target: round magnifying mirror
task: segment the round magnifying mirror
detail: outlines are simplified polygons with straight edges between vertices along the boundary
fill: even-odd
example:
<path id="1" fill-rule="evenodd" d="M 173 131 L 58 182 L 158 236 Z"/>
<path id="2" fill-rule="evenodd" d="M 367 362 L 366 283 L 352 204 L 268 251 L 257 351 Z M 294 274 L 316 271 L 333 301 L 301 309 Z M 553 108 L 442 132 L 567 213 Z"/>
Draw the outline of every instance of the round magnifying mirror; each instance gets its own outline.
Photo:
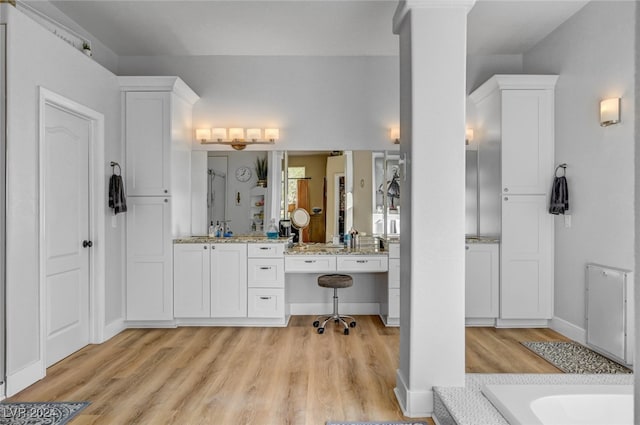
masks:
<path id="1" fill-rule="evenodd" d="M 291 221 L 294 226 L 300 230 L 299 235 L 299 242 L 301 245 L 303 241 L 302 238 L 302 230 L 308 226 L 310 222 L 310 214 L 305 209 L 301 208 L 296 208 L 298 209 L 293 210 L 290 216 Z"/>

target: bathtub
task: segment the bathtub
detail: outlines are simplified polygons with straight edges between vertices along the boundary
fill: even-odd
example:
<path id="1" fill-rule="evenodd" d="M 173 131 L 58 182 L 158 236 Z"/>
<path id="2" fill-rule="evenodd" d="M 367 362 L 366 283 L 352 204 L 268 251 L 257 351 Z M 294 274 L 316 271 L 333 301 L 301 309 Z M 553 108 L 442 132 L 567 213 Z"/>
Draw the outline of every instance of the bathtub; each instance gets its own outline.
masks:
<path id="1" fill-rule="evenodd" d="M 548 425 L 633 425 L 633 386 L 629 385 L 486 385 L 481 389 L 483 393 L 511 425 L 535 425 L 539 424 Z"/>

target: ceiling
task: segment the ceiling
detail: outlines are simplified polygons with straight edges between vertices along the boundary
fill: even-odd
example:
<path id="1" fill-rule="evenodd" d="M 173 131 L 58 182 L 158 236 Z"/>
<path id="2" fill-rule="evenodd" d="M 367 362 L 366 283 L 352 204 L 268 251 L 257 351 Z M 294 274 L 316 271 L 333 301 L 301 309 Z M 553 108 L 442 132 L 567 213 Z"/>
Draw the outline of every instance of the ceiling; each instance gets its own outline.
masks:
<path id="1" fill-rule="evenodd" d="M 369 55 L 377 56 L 398 55 L 398 38 L 392 34 L 392 18 L 398 1 L 384 0 L 290 0 L 286 1 L 212 0 L 115 1 L 111 0 L 54 0 L 52 3 L 119 56 L 248 55 L 292 55 L 315 56 Z M 579 0 L 479 0 L 469 14 L 468 33 L 468 54 L 516 54 L 525 52 L 565 21 L 588 2 Z"/>

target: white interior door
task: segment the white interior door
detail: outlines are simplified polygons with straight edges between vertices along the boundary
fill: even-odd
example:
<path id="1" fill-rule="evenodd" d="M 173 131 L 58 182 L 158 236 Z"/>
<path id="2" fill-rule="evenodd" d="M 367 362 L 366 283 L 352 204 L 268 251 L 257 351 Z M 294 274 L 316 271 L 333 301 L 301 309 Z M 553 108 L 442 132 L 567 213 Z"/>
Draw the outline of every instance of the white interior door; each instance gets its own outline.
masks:
<path id="1" fill-rule="evenodd" d="M 45 111 L 44 170 L 44 217 L 45 271 L 46 367 L 75 352 L 89 343 L 89 246 L 83 246 L 89 238 L 89 152 L 91 121 L 47 104 Z"/>

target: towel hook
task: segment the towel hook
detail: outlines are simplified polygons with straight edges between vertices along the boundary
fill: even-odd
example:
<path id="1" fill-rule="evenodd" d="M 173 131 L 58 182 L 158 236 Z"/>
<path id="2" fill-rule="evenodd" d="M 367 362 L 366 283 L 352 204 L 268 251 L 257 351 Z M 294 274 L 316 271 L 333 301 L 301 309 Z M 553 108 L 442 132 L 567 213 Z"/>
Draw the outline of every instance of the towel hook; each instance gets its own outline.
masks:
<path id="1" fill-rule="evenodd" d="M 562 177 L 566 176 L 566 171 L 567 165 L 566 163 L 562 163 L 557 166 L 555 170 L 555 177 Z M 558 176 L 558 170 L 561 169 L 562 169 L 562 176 Z"/>
<path id="2" fill-rule="evenodd" d="M 121 176 L 121 168 L 119 164 L 117 162 L 111 161 L 110 164 L 112 168 L 112 173 L 115 174 L 115 167 L 119 168 L 118 169 L 118 173 L 117 175 Z"/>

